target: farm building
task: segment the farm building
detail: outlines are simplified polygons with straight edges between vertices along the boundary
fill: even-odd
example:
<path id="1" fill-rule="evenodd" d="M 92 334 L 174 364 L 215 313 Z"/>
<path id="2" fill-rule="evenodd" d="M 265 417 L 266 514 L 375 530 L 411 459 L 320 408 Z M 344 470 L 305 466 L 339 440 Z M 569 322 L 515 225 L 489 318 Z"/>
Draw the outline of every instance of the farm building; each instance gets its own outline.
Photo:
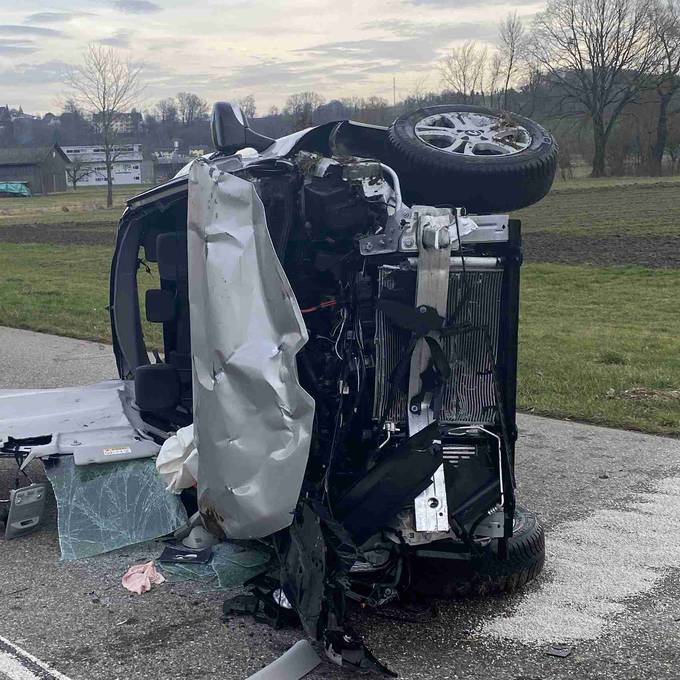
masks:
<path id="1" fill-rule="evenodd" d="M 113 147 L 113 185 L 152 183 L 154 175 L 153 162 L 144 158 L 141 144 L 121 144 Z M 77 186 L 94 186 L 106 184 L 106 168 L 104 147 L 100 145 L 90 146 L 65 146 L 64 151 L 72 163 L 72 172 L 76 172 Z"/>
<path id="2" fill-rule="evenodd" d="M 0 181 L 25 183 L 33 194 L 42 194 L 66 191 L 66 170 L 71 162 L 58 144 L 50 146 L 40 147 L 21 147 L 0 149 Z"/>

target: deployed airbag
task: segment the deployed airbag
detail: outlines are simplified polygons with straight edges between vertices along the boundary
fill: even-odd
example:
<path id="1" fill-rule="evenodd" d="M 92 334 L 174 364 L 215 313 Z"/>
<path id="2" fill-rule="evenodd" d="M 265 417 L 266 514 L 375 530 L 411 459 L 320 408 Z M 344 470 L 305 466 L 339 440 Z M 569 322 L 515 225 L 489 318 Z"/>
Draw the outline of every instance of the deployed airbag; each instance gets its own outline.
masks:
<path id="1" fill-rule="evenodd" d="M 299 385 L 295 356 L 308 340 L 306 328 L 293 292 L 272 245 L 262 204 L 253 184 L 198 161 L 191 166 L 189 178 L 188 227 L 188 252 L 195 437 L 199 455 L 198 481 L 199 507 L 205 517 L 216 521 L 230 538 L 246 539 L 266 536 L 290 525 L 300 491 L 308 457 L 315 402 Z"/>

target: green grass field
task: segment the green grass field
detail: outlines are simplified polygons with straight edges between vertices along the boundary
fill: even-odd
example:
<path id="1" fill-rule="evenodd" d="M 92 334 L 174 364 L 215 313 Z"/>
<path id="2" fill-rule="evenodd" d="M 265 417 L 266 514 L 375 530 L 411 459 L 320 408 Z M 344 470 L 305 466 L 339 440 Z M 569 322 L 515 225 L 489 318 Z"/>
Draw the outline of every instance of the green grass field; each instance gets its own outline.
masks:
<path id="1" fill-rule="evenodd" d="M 106 189 L 98 187 L 84 187 L 62 193 L 28 198 L 10 198 L 0 199 L 0 226 L 20 224 L 58 224 L 67 223 L 90 224 L 94 222 L 117 222 L 124 207 L 126 199 L 149 188 L 146 184 L 132 186 L 114 186 L 113 193 L 114 205 L 111 209 L 106 208 Z"/>
<path id="2" fill-rule="evenodd" d="M 588 421 L 611 426 L 672 435 L 680 434 L 680 310 L 680 271 L 631 267 L 598 267 L 532 263 L 523 268 L 520 331 L 519 405 L 538 414 Z"/>
<path id="3" fill-rule="evenodd" d="M 680 435 L 680 285 L 680 269 L 530 263 L 523 266 L 520 337 L 519 407 L 540 414 L 670 435 Z M 108 342 L 108 279 L 111 247 L 98 246 L 0 242 L 0 324 Z M 582 180 L 560 183 L 542 203 L 520 212 L 526 232 L 555 229 L 564 232 L 610 234 L 635 233 L 672 234 L 680 229 L 680 182 L 672 180 Z M 40 214 L 40 224 L 57 225 L 76 217 L 80 224 L 100 228 L 87 209 L 88 202 L 100 204 L 103 198 L 91 190 L 79 197 L 68 194 L 26 201 L 41 201 L 40 206 L 22 205 L 23 215 Z M 3 220 L 15 220 L 14 224 L 31 223 L 17 214 L 4 214 L 0 205 L 0 236 Z M 158 347 L 160 336 L 158 326 L 147 326 L 150 345 Z M 110 221 L 117 220 L 126 194 L 120 187 L 116 192 L 119 207 Z M 140 273 L 142 288 L 154 285 L 154 276 Z M 74 198 L 74 210 L 64 214 L 60 206 Z"/>

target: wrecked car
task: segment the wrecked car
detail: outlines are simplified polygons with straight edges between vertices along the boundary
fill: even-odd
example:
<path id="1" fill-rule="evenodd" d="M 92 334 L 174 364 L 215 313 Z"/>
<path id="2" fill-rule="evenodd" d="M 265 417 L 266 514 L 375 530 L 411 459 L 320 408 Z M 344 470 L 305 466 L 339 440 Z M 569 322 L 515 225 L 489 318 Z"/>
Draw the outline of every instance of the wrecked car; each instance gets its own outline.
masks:
<path id="1" fill-rule="evenodd" d="M 542 199 L 553 183 L 557 150 L 552 136 L 536 123 L 517 115 L 464 105 L 432 106 L 401 116 L 388 128 L 346 121 L 324 124 L 275 140 L 254 132 L 237 106 L 220 102 L 213 111 L 212 130 L 216 153 L 193 162 L 172 180 L 130 200 L 120 222 L 111 270 L 110 310 L 113 345 L 126 405 L 143 440 L 158 442 L 193 423 L 198 462 L 197 505 L 207 528 L 230 539 L 253 539 L 266 543 L 277 557 L 269 577 L 274 604 L 295 612 L 308 636 L 322 643 L 330 659 L 347 668 L 388 673 L 348 626 L 345 613 L 351 601 L 375 608 L 396 600 L 409 588 L 436 595 L 515 590 L 540 572 L 544 559 L 543 531 L 535 514 L 517 504 L 514 472 L 518 310 L 522 253 L 520 223 L 507 214 Z M 143 333 L 146 322 L 162 327 L 163 347 L 153 359 Z"/>

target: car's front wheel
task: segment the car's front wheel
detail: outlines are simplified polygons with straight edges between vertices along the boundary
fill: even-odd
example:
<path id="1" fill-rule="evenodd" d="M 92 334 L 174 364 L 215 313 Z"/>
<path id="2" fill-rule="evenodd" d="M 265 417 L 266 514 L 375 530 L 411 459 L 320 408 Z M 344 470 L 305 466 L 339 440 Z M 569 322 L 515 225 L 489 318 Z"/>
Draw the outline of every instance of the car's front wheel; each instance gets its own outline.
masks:
<path id="1" fill-rule="evenodd" d="M 470 213 L 481 214 L 516 210 L 536 202 L 546 195 L 552 184 L 556 170 L 557 146 L 552 136 L 534 121 L 511 113 L 496 111 L 481 107 L 464 105 L 442 105 L 422 108 L 397 118 L 388 131 L 391 163 L 400 176 L 405 202 L 463 207 Z"/>

